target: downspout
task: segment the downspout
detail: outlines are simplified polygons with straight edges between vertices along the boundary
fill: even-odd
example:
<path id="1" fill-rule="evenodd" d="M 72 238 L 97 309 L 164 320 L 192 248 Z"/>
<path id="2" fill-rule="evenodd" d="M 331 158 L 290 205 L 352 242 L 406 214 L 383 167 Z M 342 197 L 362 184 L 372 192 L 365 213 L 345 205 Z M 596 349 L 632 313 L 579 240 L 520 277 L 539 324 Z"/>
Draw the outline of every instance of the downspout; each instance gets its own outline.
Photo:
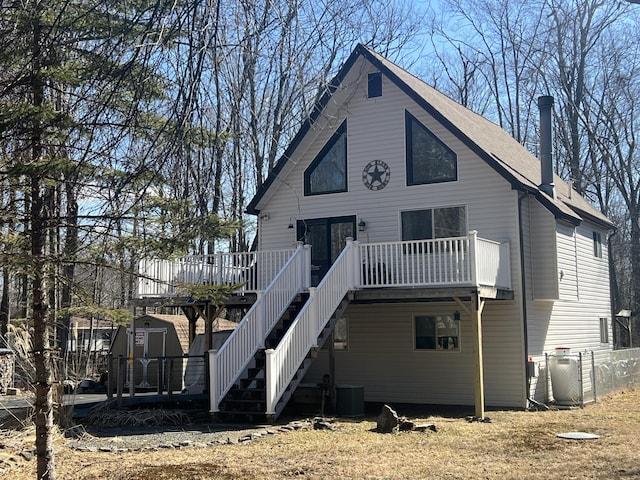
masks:
<path id="1" fill-rule="evenodd" d="M 612 259 L 612 243 L 611 241 L 612 237 L 618 233 L 618 228 L 612 228 L 610 234 L 607 239 L 607 249 L 608 259 L 609 277 L 610 297 L 611 319 L 612 336 L 613 344 L 613 349 L 616 349 L 618 342 L 616 331 L 616 324 L 617 320 L 616 313 L 619 309 L 619 303 L 618 286 L 614 263 Z M 632 338 L 629 339 L 632 343 Z"/>

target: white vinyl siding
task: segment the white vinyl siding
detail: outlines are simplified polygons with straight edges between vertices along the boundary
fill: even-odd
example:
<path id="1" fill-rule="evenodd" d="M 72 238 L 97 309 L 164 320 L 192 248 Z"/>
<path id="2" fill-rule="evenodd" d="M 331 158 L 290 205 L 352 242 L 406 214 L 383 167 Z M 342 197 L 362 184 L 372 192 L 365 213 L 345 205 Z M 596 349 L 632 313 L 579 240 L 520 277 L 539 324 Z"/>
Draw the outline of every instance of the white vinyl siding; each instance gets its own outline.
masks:
<path id="1" fill-rule="evenodd" d="M 572 288 L 563 293 L 563 300 L 554 302 L 528 302 L 527 314 L 529 355 L 544 366 L 544 353 L 553 354 L 556 347 L 570 347 L 573 353 L 594 351 L 596 356 L 611 351 L 612 345 L 601 343 L 601 318 L 607 318 L 608 335 L 611 339 L 611 320 L 608 260 L 607 243 L 603 243 L 603 258 L 593 257 L 593 236 L 594 226 L 584 222 L 575 229 L 573 240 L 563 247 L 567 250 L 573 244 L 575 252 L 575 262 L 560 263 L 559 269 L 567 269 L 575 264 L 576 275 L 576 296 L 568 295 Z M 544 400 L 544 371 L 541 376 L 532 380 L 531 395 L 538 400 Z M 566 240 L 570 238 L 565 226 L 558 226 L 558 235 Z M 559 258 L 569 258 L 569 254 L 565 250 Z M 601 230 L 602 237 L 606 238 L 606 232 Z M 591 387 L 586 385 L 587 390 Z"/>
<path id="2" fill-rule="evenodd" d="M 525 220 L 526 224 L 526 233 L 530 240 L 531 255 L 528 264 L 532 272 L 531 281 L 533 296 L 534 300 L 554 300 L 559 299 L 557 257 L 558 250 L 555 231 L 556 227 L 556 222 L 552 214 L 537 202 L 530 202 L 528 211 L 529 215 Z"/>
<path id="3" fill-rule="evenodd" d="M 460 350 L 415 350 L 414 345 L 414 316 L 450 314 L 459 309 L 458 304 L 450 303 L 408 303 L 388 305 L 353 305 L 348 308 L 349 326 L 349 351 L 336 352 L 336 384 L 363 385 L 365 401 L 461 405 L 474 405 L 474 389 L 471 318 L 462 312 L 460 323 Z M 483 346 L 484 352 L 486 405 L 501 407 L 524 407 L 523 392 L 524 380 L 520 347 L 512 340 L 520 335 L 519 323 L 514 321 L 507 302 L 503 302 L 504 308 L 497 301 L 486 306 L 483 315 Z M 328 352 L 322 350 L 303 383 L 317 383 L 329 370 Z"/>
<path id="4" fill-rule="evenodd" d="M 558 224 L 556 235 L 558 266 L 557 264 L 558 285 L 559 299 L 563 301 L 572 300 L 578 300 L 578 283 L 577 260 L 577 239 L 574 227 Z"/>

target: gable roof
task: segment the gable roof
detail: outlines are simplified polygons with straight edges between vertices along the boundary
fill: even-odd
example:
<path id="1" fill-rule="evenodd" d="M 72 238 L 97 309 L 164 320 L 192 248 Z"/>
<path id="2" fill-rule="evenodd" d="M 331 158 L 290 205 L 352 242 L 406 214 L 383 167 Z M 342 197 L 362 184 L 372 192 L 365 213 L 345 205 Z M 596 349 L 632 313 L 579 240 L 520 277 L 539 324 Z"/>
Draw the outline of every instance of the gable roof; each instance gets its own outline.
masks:
<path id="1" fill-rule="evenodd" d="M 307 133 L 324 108 L 335 91 L 359 57 L 365 58 L 413 100 L 447 128 L 462 142 L 481 158 L 516 189 L 532 194 L 558 219 L 578 225 L 583 219 L 587 219 L 606 228 L 613 228 L 611 221 L 589 203 L 558 176 L 553 176 L 556 187 L 556 199 L 550 196 L 540 189 L 541 169 L 540 161 L 498 125 L 466 108 L 372 50 L 360 44 L 355 49 L 330 84 L 328 90 L 319 101 L 267 178 L 247 207 L 247 213 L 255 214 L 259 213 L 257 206 L 266 193 L 272 186 L 298 145 Z"/>

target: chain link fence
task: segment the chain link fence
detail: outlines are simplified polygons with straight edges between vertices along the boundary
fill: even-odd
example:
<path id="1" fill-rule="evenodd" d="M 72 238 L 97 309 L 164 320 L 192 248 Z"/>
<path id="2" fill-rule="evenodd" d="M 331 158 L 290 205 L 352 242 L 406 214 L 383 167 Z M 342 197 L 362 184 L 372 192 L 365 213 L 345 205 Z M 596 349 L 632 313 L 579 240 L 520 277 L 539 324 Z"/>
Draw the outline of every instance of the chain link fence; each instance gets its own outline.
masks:
<path id="1" fill-rule="evenodd" d="M 554 354 L 545 354 L 546 403 L 553 406 L 570 408 L 597 401 L 598 397 L 605 395 L 624 388 L 640 385 L 640 349 L 627 349 L 605 352 L 599 352 L 589 351 L 572 354 L 565 350 L 558 351 Z"/>

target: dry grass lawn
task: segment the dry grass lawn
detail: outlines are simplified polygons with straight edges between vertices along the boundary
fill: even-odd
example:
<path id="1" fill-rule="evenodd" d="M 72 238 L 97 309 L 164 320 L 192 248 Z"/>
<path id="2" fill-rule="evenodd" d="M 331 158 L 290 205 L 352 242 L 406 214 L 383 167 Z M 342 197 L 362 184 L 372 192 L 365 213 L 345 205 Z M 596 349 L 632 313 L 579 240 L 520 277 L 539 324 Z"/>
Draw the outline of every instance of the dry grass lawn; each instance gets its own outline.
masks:
<path id="1" fill-rule="evenodd" d="M 429 417 L 423 421 L 437 425 L 438 432 L 410 432 L 388 435 L 373 432 L 375 419 L 336 422 L 336 431 L 303 430 L 269 436 L 242 444 L 139 453 L 83 453 L 66 448 L 63 439 L 57 441 L 57 470 L 59 479 L 155 480 L 170 479 L 190 480 L 213 479 L 285 479 L 294 478 L 317 479 L 335 478 L 368 479 L 640 479 L 640 389 L 617 393 L 581 410 L 537 412 L 492 411 L 488 413 L 492 423 L 469 423 L 463 418 Z M 14 480 L 35 478 L 35 460 L 14 467 L 7 478 Z M 556 433 L 579 431 L 599 434 L 598 440 L 581 441 L 556 439 Z"/>

